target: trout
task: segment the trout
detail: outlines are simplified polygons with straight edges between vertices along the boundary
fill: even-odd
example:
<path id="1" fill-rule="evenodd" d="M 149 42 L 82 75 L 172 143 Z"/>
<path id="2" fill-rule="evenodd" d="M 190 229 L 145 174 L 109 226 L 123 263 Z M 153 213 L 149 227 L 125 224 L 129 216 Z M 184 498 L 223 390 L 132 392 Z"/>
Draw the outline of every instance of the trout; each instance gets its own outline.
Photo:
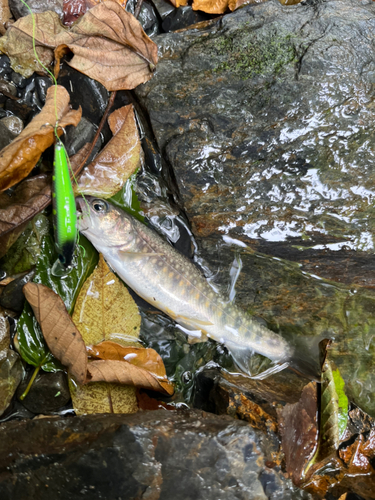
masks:
<path id="1" fill-rule="evenodd" d="M 237 366 L 250 376 L 249 361 L 254 352 L 258 353 L 272 360 L 276 364 L 265 375 L 276 372 L 289 366 L 310 378 L 318 378 L 319 370 L 316 357 L 310 356 L 307 350 L 291 344 L 281 336 L 268 329 L 236 306 L 229 303 L 211 288 L 206 279 L 194 264 L 155 232 L 131 216 L 105 200 L 89 196 L 76 198 L 81 212 L 79 219 L 79 229 L 103 255 L 109 265 L 133 291 L 149 303 L 165 313 L 185 329 L 196 335 L 197 331 L 210 338 L 225 345 L 231 353 Z"/>

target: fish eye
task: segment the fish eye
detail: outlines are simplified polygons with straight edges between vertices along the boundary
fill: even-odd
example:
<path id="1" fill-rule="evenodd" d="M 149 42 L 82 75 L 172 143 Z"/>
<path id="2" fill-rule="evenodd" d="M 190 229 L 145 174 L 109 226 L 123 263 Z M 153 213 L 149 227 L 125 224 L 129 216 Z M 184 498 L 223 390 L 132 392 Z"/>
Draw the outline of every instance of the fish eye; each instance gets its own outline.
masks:
<path id="1" fill-rule="evenodd" d="M 97 199 L 92 202 L 92 206 L 95 211 L 99 213 L 102 213 L 108 210 L 108 204 L 104 201 L 100 199 Z"/>

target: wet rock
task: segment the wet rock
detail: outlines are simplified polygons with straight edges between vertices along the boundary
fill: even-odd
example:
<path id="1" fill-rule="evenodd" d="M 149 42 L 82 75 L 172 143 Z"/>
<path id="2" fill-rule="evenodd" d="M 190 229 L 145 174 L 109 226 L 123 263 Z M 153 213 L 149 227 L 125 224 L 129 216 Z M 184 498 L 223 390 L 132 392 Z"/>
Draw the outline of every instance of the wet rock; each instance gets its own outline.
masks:
<path id="1" fill-rule="evenodd" d="M 0 121 L 0 150 L 7 146 L 17 135 L 15 134 L 11 131 L 9 129 L 5 124 Z"/>
<path id="2" fill-rule="evenodd" d="M 35 14 L 47 11 L 51 11 L 56 12 L 59 16 L 62 21 L 63 17 L 63 0 L 26 0 L 26 2 L 34 14 Z M 9 6 L 11 11 L 13 15 L 16 19 L 26 16 L 30 14 L 30 12 L 26 6 L 19 0 L 9 0 Z"/>
<path id="3" fill-rule="evenodd" d="M 0 57 L 0 77 L 10 78 L 9 77 L 9 76 L 12 72 L 11 66 L 10 64 L 10 60 L 8 56 L 4 54 L 1 54 Z"/>
<path id="4" fill-rule="evenodd" d="M 266 432 L 270 430 L 277 431 L 277 408 L 288 403 L 294 403 L 298 401 L 304 386 L 308 380 L 286 371 L 281 372 L 262 380 L 256 380 L 236 374 L 231 373 L 213 366 L 209 366 L 198 372 L 193 403 L 195 407 L 218 414 L 225 414 L 248 421 L 253 427 Z"/>
<path id="5" fill-rule="evenodd" d="M 11 132 L 16 135 L 19 135 L 22 131 L 24 127 L 23 124 L 22 120 L 16 116 L 12 115 L 0 119 L 0 123 L 4 124 L 8 129 Z"/>
<path id="6" fill-rule="evenodd" d="M 368 20 L 375 18 L 375 4 L 361 4 L 354 0 L 331 2 L 306 2 L 292 7 L 284 7 L 276 0 L 248 6 L 203 29 L 162 35 L 155 39 L 159 47 L 160 57 L 155 77 L 135 90 L 149 114 L 159 147 L 173 169 L 182 202 L 198 240 L 211 236 L 217 240 L 225 235 L 242 240 L 261 252 L 299 262 L 309 271 L 329 279 L 362 284 L 371 279 L 369 271 L 373 269 L 373 179 L 371 145 L 373 138 L 375 111 L 372 102 L 375 61 L 373 52 L 367 50 Z M 362 61 L 366 61 L 366 71 L 362 71 Z"/>
<path id="7" fill-rule="evenodd" d="M 14 84 L 10 82 L 9 82 L 3 78 L 0 78 L 0 93 L 4 93 L 4 95 L 10 95 L 16 97 L 17 95 L 17 90 Z"/>
<path id="8" fill-rule="evenodd" d="M 87 119 L 83 117 L 77 126 L 77 127 L 70 126 L 66 128 L 66 133 L 64 142 L 68 155 L 71 156 L 75 154 L 88 142 L 92 142 L 94 138 L 97 128 Z M 101 145 L 101 141 L 99 137 L 98 143 Z"/>
<path id="9" fill-rule="evenodd" d="M 29 498 L 31 494 L 42 500 L 49 498 L 89 499 L 106 498 L 158 498 L 178 500 L 242 499 L 247 500 L 306 499 L 311 497 L 291 486 L 290 482 L 285 480 L 276 463 L 265 466 L 267 450 L 268 440 L 243 422 L 199 412 L 178 412 L 160 410 L 132 415 L 97 415 L 78 417 L 71 419 L 46 419 L 1 424 L 0 428 L 3 438 L 0 443 L 0 495 L 5 500 L 13 498 L 16 491 L 18 500 Z"/>
<path id="10" fill-rule="evenodd" d="M 156 12 L 153 6 L 149 2 L 144 1 L 139 14 L 138 19 L 147 35 L 151 37 L 159 33 L 160 32 L 159 25 L 158 17 Z M 126 4 L 126 10 L 134 15 L 136 4 L 136 0 L 129 0 Z"/>
<path id="11" fill-rule="evenodd" d="M 161 18 L 163 19 L 175 9 L 175 7 L 169 2 L 165 0 L 153 0 L 153 3 L 157 10 Z"/>
<path id="12" fill-rule="evenodd" d="M 12 71 L 12 72 L 10 75 L 10 79 L 14 84 L 17 87 L 21 89 L 25 88 L 28 83 L 30 82 L 30 78 L 27 78 L 18 73 L 14 71 Z"/>
<path id="13" fill-rule="evenodd" d="M 44 104 L 46 99 L 46 96 L 48 88 L 53 85 L 52 84 L 51 79 L 47 77 L 42 77 L 40 76 L 35 79 L 35 86 L 36 92 L 41 103 Z"/>
<path id="14" fill-rule="evenodd" d="M 33 114 L 37 112 L 37 109 L 23 100 L 21 99 L 17 100 L 7 99 L 5 105 L 5 110 L 17 116 L 26 124 L 31 119 Z"/>
<path id="15" fill-rule="evenodd" d="M 81 105 L 83 116 L 95 124 L 98 125 L 106 108 L 108 102 L 109 94 L 103 85 L 68 66 L 63 64 L 62 68 L 59 74 L 58 83 L 66 88 L 71 96 L 70 103 L 75 110 Z"/>
<path id="16" fill-rule="evenodd" d="M 164 17 L 162 27 L 165 32 L 169 32 L 179 30 L 195 24 L 199 22 L 208 20 L 212 18 L 212 16 L 203 12 L 199 11 L 195 11 L 189 6 L 183 6 L 185 7 L 180 7 L 174 10 Z"/>
<path id="17" fill-rule="evenodd" d="M 48 414 L 58 410 L 67 404 L 70 400 L 70 394 L 66 375 L 64 372 L 48 373 L 40 371 L 32 385 L 26 397 L 22 400 L 22 404 L 26 407 L 26 409 L 36 414 Z M 28 376 L 20 385 L 17 391 L 18 398 L 22 395 L 26 388 L 33 373 L 32 370 Z"/>
<path id="18" fill-rule="evenodd" d="M 3 291 L 0 297 L 0 306 L 12 310 L 16 312 L 22 312 L 25 302 L 25 298 L 23 292 L 23 286 L 27 283 L 34 277 L 35 271 L 33 270 L 24 276 L 17 278 L 4 287 Z"/>

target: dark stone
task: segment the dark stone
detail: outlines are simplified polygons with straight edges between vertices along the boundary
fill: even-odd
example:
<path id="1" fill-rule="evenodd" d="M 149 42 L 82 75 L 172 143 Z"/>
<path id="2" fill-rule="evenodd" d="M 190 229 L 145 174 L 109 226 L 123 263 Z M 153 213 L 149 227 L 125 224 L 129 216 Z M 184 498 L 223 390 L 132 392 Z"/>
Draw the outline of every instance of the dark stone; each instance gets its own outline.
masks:
<path id="1" fill-rule="evenodd" d="M 34 14 L 41 13 L 45 11 L 51 11 L 56 12 L 59 16 L 62 21 L 63 17 L 63 0 L 25 0 L 28 5 Z M 9 0 L 9 7 L 13 15 L 17 19 L 26 16 L 30 14 L 30 12 L 26 6 L 19 0 Z"/>
<path id="2" fill-rule="evenodd" d="M 11 75 L 10 73 L 10 78 L 13 83 L 19 88 L 22 89 L 26 87 L 30 82 L 31 78 L 27 78 L 18 73 L 14 71 L 12 71 Z"/>
<path id="3" fill-rule="evenodd" d="M 0 119 L 1 119 L 8 116 L 7 112 L 4 109 L 0 108 Z"/>
<path id="4" fill-rule="evenodd" d="M 184 6 L 173 10 L 171 13 L 164 17 L 162 27 L 165 32 L 169 32 L 179 30 L 187 27 L 202 21 L 205 21 L 212 18 L 212 16 L 203 12 L 199 11 L 193 11 L 191 6 Z"/>
<path id="5" fill-rule="evenodd" d="M 1 123 L 5 125 L 8 129 L 11 132 L 16 135 L 19 135 L 22 131 L 24 129 L 22 120 L 14 115 L 9 115 L 11 116 L 6 116 L 0 119 Z"/>
<path id="6" fill-rule="evenodd" d="M 12 310 L 16 312 L 21 312 L 23 309 L 25 301 L 25 298 L 22 290 L 24 285 L 30 281 L 34 277 L 35 271 L 33 270 L 22 277 L 17 278 L 4 287 L 2 294 L 0 296 L 0 306 Z"/>
<path id="7" fill-rule="evenodd" d="M 41 103 L 43 104 L 45 103 L 47 91 L 50 86 L 52 86 L 51 78 L 38 76 L 35 80 L 35 86 L 36 92 Z"/>
<path id="8" fill-rule="evenodd" d="M 10 60 L 8 56 L 4 54 L 1 54 L 0 57 L 0 76 L 2 77 L 6 76 L 7 77 L 11 74 L 13 70 L 11 69 Z"/>
<path id="9" fill-rule="evenodd" d="M 5 105 L 5 110 L 17 116 L 26 124 L 31 119 L 33 114 L 37 111 L 36 108 L 31 106 L 22 100 L 23 99 L 17 100 L 7 99 Z"/>
<path id="10" fill-rule="evenodd" d="M 272 452 L 278 457 L 278 451 L 273 445 L 268 449 L 268 439 L 243 422 L 195 411 L 181 412 L 160 410 L 132 415 L 93 415 L 63 419 L 44 419 L 19 422 L 12 421 L 1 425 L 0 460 L 0 495 L 3 500 L 36 498 L 40 500 L 55 499 L 118 499 L 161 498 L 165 500 L 264 500 L 268 498 L 290 500 L 308 498 L 305 494 L 294 487 L 285 479 L 278 466 L 271 469 L 267 468 L 265 453 Z M 273 492 L 271 497 L 266 496 L 263 484 Z M 259 476 L 266 473 L 262 480 Z"/>
<path id="11" fill-rule="evenodd" d="M 40 371 L 33 383 L 26 397 L 22 400 L 22 404 L 26 407 L 26 409 L 36 414 L 49 414 L 58 410 L 66 405 L 69 401 L 71 399 L 66 374 L 60 371 L 55 373 L 49 373 Z M 27 378 L 22 382 L 18 388 L 17 393 L 18 398 L 22 395 L 26 388 L 33 373 L 33 369 Z"/>
<path id="12" fill-rule="evenodd" d="M 7 146 L 17 135 L 11 132 L 5 124 L 0 122 L 0 150 Z"/>
<path id="13" fill-rule="evenodd" d="M 163 19 L 173 11 L 175 10 L 175 7 L 169 2 L 165 0 L 153 0 L 153 3 L 157 10 L 161 18 Z"/>
<path id="14" fill-rule="evenodd" d="M 71 97 L 70 103 L 75 110 L 81 105 L 83 116 L 95 124 L 98 125 L 106 108 L 108 102 L 109 94 L 103 85 L 65 64 L 64 63 L 59 73 L 58 84 L 64 86 L 68 91 Z"/>
<path id="15" fill-rule="evenodd" d="M 0 93 L 4 91 L 5 95 L 17 96 L 17 90 L 14 84 L 10 82 L 9 82 L 3 78 L 0 78 Z"/>
<path id="16" fill-rule="evenodd" d="M 156 11 L 152 5 L 145 0 L 142 4 L 138 19 L 143 29 L 147 35 L 151 37 L 159 33 L 160 33 L 158 16 Z M 126 4 L 126 10 L 134 15 L 135 7 L 137 2 L 134 0 L 128 0 Z"/>
<path id="17" fill-rule="evenodd" d="M 95 135 L 97 127 L 96 127 L 86 118 L 82 117 L 82 118 L 77 127 L 71 126 L 66 127 L 66 132 L 64 141 L 67 152 L 69 156 L 76 154 L 85 144 L 92 141 Z M 98 141 L 101 146 L 100 137 Z"/>

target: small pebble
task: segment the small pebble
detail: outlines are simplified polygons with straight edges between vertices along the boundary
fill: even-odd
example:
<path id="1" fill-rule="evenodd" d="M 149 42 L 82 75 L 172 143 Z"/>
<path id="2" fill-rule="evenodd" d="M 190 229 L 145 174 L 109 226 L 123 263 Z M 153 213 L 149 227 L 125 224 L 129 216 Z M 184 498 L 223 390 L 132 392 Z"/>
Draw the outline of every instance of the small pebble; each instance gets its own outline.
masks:
<path id="1" fill-rule="evenodd" d="M 21 119 L 14 115 L 10 115 L 0 119 L 0 122 L 4 124 L 8 129 L 11 132 L 16 135 L 19 135 L 22 131 L 24 127 L 23 123 Z"/>
<path id="2" fill-rule="evenodd" d="M 48 88 L 52 85 L 51 79 L 47 77 L 38 76 L 35 80 L 35 87 L 37 95 L 41 103 L 44 104 L 46 99 L 46 96 Z"/>

